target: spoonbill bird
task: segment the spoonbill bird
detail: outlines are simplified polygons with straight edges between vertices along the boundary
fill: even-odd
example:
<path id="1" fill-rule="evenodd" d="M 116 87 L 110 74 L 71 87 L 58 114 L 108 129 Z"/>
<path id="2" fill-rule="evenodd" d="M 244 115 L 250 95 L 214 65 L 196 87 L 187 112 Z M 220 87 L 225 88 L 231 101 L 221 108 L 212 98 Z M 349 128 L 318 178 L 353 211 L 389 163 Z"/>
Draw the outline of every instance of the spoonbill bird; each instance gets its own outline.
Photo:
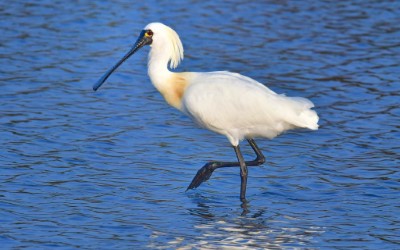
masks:
<path id="1" fill-rule="evenodd" d="M 147 25 L 141 32 L 136 42 L 129 52 L 100 78 L 93 88 L 95 92 L 121 64 L 143 46 L 150 45 L 151 49 L 148 58 L 148 74 L 154 86 L 163 96 L 167 103 L 186 114 L 198 124 L 203 127 L 220 134 L 225 135 L 233 147 L 238 161 L 226 162 L 215 161 L 207 163 L 199 170 L 186 190 L 196 188 L 203 182 L 209 179 L 215 169 L 226 167 L 240 167 L 241 184 L 240 195 L 241 201 L 245 201 L 248 171 L 247 166 L 257 166 L 265 163 L 265 158 L 253 138 L 260 137 L 272 139 L 286 130 L 298 128 L 306 128 L 317 131 L 319 117 L 313 109 L 313 103 L 307 99 L 299 97 L 289 97 L 275 93 L 264 85 L 248 77 L 239 74 L 225 71 L 207 72 L 171 72 L 168 68 L 175 69 L 183 58 L 183 46 L 177 33 L 172 29 L 164 24 L 155 22 Z M 256 154 L 255 160 L 245 162 L 238 143 L 245 138 Z"/>

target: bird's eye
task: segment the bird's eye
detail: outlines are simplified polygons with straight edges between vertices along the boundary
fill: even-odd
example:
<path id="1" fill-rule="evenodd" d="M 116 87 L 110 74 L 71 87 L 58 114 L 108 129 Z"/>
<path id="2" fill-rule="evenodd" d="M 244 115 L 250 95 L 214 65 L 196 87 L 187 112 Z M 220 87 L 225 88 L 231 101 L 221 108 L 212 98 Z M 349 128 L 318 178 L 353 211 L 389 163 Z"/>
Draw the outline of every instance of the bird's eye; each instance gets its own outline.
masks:
<path id="1" fill-rule="evenodd" d="M 145 35 L 146 37 L 150 37 L 153 36 L 153 32 L 151 30 L 147 30 L 149 31 L 146 31 Z"/>

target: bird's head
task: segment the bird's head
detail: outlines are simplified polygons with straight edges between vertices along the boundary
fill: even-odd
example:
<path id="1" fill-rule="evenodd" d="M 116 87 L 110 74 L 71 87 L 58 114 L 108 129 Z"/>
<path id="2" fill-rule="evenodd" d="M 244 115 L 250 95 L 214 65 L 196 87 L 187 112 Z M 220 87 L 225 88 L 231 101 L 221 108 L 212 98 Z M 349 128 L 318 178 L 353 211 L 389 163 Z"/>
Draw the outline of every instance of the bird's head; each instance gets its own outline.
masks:
<path id="1" fill-rule="evenodd" d="M 132 47 L 123 57 L 99 79 L 93 87 L 93 90 L 96 91 L 107 79 L 119 66 L 138 50 L 146 45 L 150 45 L 155 51 L 152 53 L 166 54 L 169 64 L 171 68 L 176 68 L 179 64 L 183 57 L 183 47 L 178 35 L 174 30 L 167 26 L 161 23 L 150 23 L 142 30 L 134 45 Z"/>

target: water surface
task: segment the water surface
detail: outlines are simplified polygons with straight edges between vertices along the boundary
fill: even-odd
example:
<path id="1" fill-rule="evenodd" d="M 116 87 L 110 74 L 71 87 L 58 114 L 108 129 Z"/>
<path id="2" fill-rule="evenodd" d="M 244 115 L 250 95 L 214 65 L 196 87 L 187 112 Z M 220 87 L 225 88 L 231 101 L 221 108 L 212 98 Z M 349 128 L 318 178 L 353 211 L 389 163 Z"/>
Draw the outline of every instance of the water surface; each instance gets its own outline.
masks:
<path id="1" fill-rule="evenodd" d="M 0 6 L 1 27 L 0 120 L 0 245 L 6 249 L 289 249 L 297 248 L 318 249 L 395 249 L 400 247 L 400 172 L 400 110 L 399 105 L 400 1 L 269 1 L 248 3 L 239 1 L 224 2 L 184 1 L 174 4 L 165 1 L 117 1 L 96 3 L 89 1 L 43 1 L 31 3 L 13 1 Z M 147 47 L 123 65 L 97 93 L 90 89 L 98 78 L 128 50 L 144 26 L 152 21 L 161 21 L 173 27 L 179 34 L 184 45 L 186 58 L 178 70 L 198 71 L 229 70 L 252 77 L 280 93 L 311 98 L 321 119 L 319 131 L 292 131 L 270 141 L 263 139 L 257 140 L 268 160 L 262 167 L 250 168 L 248 188 L 248 211 L 244 214 L 239 199 L 239 169 L 219 169 L 209 181 L 194 191 L 184 191 L 199 168 L 208 160 L 232 160 L 235 156 L 226 138 L 198 128 L 185 116 L 167 105 L 151 84 L 146 74 Z M 251 149 L 244 142 L 242 148 L 246 158 L 253 157 Z"/>

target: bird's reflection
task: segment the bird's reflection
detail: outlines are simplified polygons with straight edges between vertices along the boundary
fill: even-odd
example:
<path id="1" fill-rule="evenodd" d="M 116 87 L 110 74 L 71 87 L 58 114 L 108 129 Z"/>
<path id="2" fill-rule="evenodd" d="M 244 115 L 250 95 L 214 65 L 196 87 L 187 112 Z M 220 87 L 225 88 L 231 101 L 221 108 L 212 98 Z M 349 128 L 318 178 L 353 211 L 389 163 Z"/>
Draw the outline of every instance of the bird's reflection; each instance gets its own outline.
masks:
<path id="1" fill-rule="evenodd" d="M 301 219 L 286 215 L 279 212 L 268 211 L 267 207 L 259 208 L 251 205 L 252 201 L 248 200 L 241 203 L 229 204 L 231 213 L 227 213 L 227 202 L 216 197 L 204 196 L 200 194 L 192 194 L 190 197 L 196 208 L 189 208 L 189 213 L 194 216 L 197 222 L 195 227 L 200 233 L 196 241 L 208 242 L 207 245 L 202 245 L 201 248 L 230 247 L 240 243 L 244 249 L 265 248 L 276 248 L 280 249 L 293 244 L 308 245 L 312 243 L 314 238 L 323 232 L 322 229 L 304 225 L 300 223 Z"/>

